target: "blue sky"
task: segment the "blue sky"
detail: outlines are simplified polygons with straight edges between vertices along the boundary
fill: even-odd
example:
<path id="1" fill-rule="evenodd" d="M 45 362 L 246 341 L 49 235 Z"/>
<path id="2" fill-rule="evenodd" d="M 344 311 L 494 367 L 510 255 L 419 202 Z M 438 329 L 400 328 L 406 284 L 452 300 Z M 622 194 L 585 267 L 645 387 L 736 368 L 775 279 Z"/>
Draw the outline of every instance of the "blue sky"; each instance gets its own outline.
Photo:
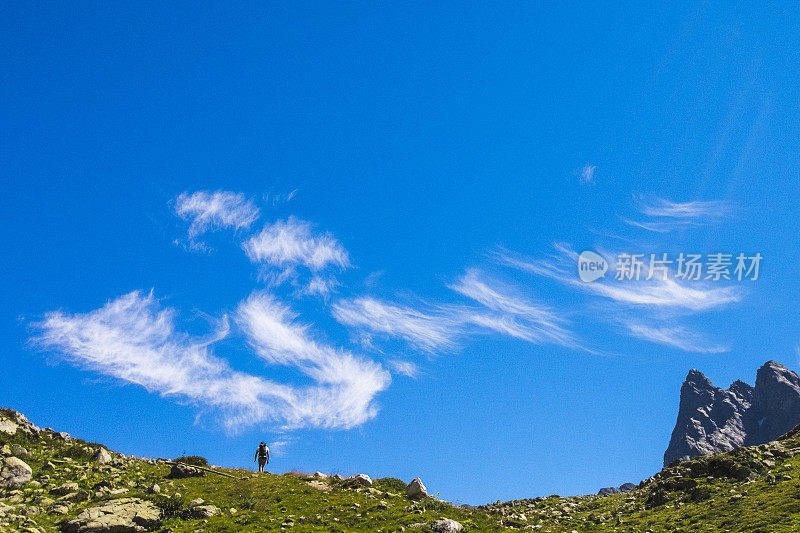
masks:
<path id="1" fill-rule="evenodd" d="M 551 494 L 578 494 L 647 477 L 658 470 L 676 417 L 680 385 L 689 369 L 697 367 L 722 387 L 740 378 L 753 384 L 756 368 L 771 358 L 798 369 L 798 137 L 797 20 L 774 5 L 673 2 L 659 6 L 507 3 L 348 3 L 164 6 L 6 4 L 0 8 L 2 227 L 0 331 L 3 343 L 0 404 L 24 411 L 36 424 L 55 427 L 120 451 L 148 456 L 204 455 L 218 465 L 248 467 L 257 441 L 273 443 L 274 468 L 422 478 L 430 490 L 448 500 L 474 503 Z M 666 279 L 616 280 L 614 259 L 620 254 L 762 254 L 758 280 L 679 280 L 673 263 Z M 607 276 L 589 284 L 578 280 L 576 254 L 596 250 L 611 262 Z"/>

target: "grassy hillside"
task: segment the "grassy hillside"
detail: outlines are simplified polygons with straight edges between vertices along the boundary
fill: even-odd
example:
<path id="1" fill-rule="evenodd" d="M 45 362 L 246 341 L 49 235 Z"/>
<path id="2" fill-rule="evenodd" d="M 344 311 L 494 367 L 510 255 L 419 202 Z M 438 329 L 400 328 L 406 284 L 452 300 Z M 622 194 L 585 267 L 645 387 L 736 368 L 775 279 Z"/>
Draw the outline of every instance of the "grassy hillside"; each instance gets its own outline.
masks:
<path id="1" fill-rule="evenodd" d="M 157 511 L 157 520 L 141 521 L 140 530 L 184 532 L 201 531 L 432 531 L 438 519 L 449 518 L 461 523 L 464 531 L 624 531 L 628 532 L 719 531 L 778 532 L 800 530 L 800 431 L 794 431 L 776 442 L 670 465 L 633 492 L 613 496 L 551 497 L 492 504 L 476 508 L 457 507 L 428 497 L 414 502 L 405 496 L 406 482 L 391 478 L 375 479 L 371 486 L 362 486 L 352 480 L 293 473 L 260 475 L 248 470 L 216 469 L 237 479 L 207 473 L 204 477 L 169 479 L 171 466 L 164 461 L 124 457 L 114 453 L 106 464 L 96 458 L 100 445 L 65 439 L 54 432 L 26 433 L 18 429 L 15 434 L 0 433 L 0 446 L 5 457 L 15 455 L 32 468 L 32 480 L 18 488 L 0 490 L 0 531 L 43 531 L 76 530 L 75 517 L 90 515 L 84 511 L 117 501 L 121 507 L 137 500 Z M 84 531 L 103 531 L 86 519 Z M 13 411 L 2 411 L 0 418 L 13 419 Z"/>

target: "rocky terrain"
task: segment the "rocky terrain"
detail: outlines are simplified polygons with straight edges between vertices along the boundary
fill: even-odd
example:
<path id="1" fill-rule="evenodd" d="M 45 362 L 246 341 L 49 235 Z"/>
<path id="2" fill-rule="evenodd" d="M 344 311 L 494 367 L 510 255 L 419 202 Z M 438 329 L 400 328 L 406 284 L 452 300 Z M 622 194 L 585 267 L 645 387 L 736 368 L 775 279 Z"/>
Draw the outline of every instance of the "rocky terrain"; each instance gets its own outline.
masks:
<path id="1" fill-rule="evenodd" d="M 774 442 L 676 462 L 635 487 L 619 487 L 630 491 L 607 495 L 537 498 L 495 503 L 479 507 L 457 506 L 432 498 L 419 478 L 408 483 L 392 478 L 373 479 L 364 474 L 347 477 L 319 473 L 256 474 L 250 470 L 211 468 L 200 457 L 187 457 L 177 461 L 126 456 L 56 431 L 38 428 L 14 411 L 0 408 L 0 531 L 91 533 L 230 531 L 417 532 L 480 531 L 605 532 L 788 532 L 800 529 L 800 427 Z"/>
<path id="2" fill-rule="evenodd" d="M 678 459 L 731 450 L 738 447 L 762 444 L 776 439 L 800 423 L 800 376 L 774 361 L 768 361 L 757 372 L 755 388 L 741 381 L 736 381 L 726 390 L 714 387 L 709 379 L 697 370 L 691 370 L 681 388 L 679 409 L 676 424 L 668 447 L 664 456 L 665 466 Z"/>

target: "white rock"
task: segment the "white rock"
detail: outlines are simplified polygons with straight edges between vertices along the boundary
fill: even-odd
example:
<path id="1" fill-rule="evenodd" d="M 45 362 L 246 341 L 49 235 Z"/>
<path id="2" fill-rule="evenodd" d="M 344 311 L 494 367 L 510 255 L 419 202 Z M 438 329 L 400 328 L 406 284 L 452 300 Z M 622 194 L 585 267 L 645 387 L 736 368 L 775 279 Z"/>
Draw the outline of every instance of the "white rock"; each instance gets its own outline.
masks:
<path id="1" fill-rule="evenodd" d="M 94 459 L 97 463 L 102 464 L 106 464 L 111 462 L 112 458 L 108 451 L 102 447 L 94 454 Z"/>
<path id="2" fill-rule="evenodd" d="M 406 495 L 411 499 L 421 499 L 428 496 L 427 489 L 419 477 L 413 479 L 411 483 L 407 486 L 406 491 Z"/>
<path id="3" fill-rule="evenodd" d="M 32 470 L 30 466 L 17 457 L 6 457 L 0 464 L 0 487 L 10 488 L 12 489 L 20 487 L 24 485 L 30 481 L 32 476 Z"/>
<path id="4" fill-rule="evenodd" d="M 0 432 L 11 434 L 15 434 L 19 426 L 11 420 L 4 419 L 0 419 Z"/>
<path id="5" fill-rule="evenodd" d="M 440 533 L 448 533 L 460 531 L 463 529 L 463 526 L 458 522 L 454 520 L 446 518 L 442 518 L 432 523 L 430 527 L 433 532 Z"/>
<path id="6" fill-rule="evenodd" d="M 368 487 L 372 485 L 372 480 L 368 475 L 364 474 L 359 474 L 350 478 L 356 483 L 364 487 Z"/>

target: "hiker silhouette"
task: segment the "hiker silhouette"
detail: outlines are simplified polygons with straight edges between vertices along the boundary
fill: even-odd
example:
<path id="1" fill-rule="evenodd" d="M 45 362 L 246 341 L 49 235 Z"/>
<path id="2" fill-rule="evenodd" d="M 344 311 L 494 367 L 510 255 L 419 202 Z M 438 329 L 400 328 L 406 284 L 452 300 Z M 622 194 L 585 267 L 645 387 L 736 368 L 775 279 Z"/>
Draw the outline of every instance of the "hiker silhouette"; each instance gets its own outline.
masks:
<path id="1" fill-rule="evenodd" d="M 264 470 L 264 466 L 269 463 L 269 449 L 267 445 L 262 441 L 258 447 L 255 455 L 254 462 L 257 460 L 258 462 L 258 471 L 263 474 Z"/>

